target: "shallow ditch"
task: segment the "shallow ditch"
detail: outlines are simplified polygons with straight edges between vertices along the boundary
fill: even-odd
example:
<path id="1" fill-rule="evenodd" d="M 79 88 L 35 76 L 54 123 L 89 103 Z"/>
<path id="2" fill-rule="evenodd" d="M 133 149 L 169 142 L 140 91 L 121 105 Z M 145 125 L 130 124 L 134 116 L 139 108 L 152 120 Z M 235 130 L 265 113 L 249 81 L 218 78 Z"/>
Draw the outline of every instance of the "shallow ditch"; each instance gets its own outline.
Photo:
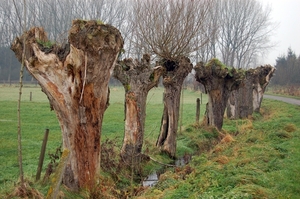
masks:
<path id="1" fill-rule="evenodd" d="M 151 187 L 155 186 L 158 182 L 159 180 L 159 176 L 164 173 L 165 173 L 168 167 L 171 167 L 169 166 L 165 166 L 161 169 L 157 170 L 150 174 L 141 182 L 143 187 Z M 182 167 L 188 164 L 191 160 L 192 156 L 187 154 L 177 159 L 172 163 L 173 167 Z"/>

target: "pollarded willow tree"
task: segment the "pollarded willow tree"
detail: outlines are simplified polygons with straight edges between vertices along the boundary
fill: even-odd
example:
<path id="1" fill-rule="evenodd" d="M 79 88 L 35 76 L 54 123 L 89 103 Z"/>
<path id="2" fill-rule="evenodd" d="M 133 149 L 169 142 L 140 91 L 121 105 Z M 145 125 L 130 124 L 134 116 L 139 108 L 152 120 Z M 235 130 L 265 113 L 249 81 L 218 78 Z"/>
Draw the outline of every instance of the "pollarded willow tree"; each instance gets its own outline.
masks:
<path id="1" fill-rule="evenodd" d="M 131 59 L 131 58 L 122 60 L 124 61 L 119 61 L 115 68 L 113 73 L 114 77 L 120 81 L 124 87 L 125 91 L 125 118 L 124 139 L 122 148 L 121 152 L 121 156 L 123 160 L 126 164 L 133 164 L 135 165 L 140 162 L 143 143 L 145 122 L 146 110 L 146 102 L 148 93 L 153 87 L 157 86 L 162 73 L 164 72 L 164 68 L 161 66 L 151 67 L 150 60 L 150 55 L 144 54 L 141 61 Z"/>
<path id="2" fill-rule="evenodd" d="M 257 68 L 256 67 L 257 74 L 253 81 L 253 109 L 255 112 L 259 112 L 260 111 L 261 103 L 263 99 L 263 96 L 267 86 L 270 82 L 270 81 L 274 74 L 276 69 L 270 65 L 264 65 L 266 66 L 261 66 Z"/>
<path id="3" fill-rule="evenodd" d="M 240 69 L 237 69 L 223 65 L 219 60 L 214 58 L 210 60 L 207 64 L 200 62 L 194 67 L 195 73 L 196 71 L 195 77 L 197 81 L 204 85 L 205 91 L 208 95 L 208 102 L 206 110 L 206 121 L 207 125 L 213 126 L 220 130 L 222 129 L 223 124 L 223 120 L 224 114 L 230 94 L 234 90 L 238 89 L 241 83 L 244 78 L 244 71 Z"/>
<path id="4" fill-rule="evenodd" d="M 211 0 L 188 1 L 184 0 L 134 0 L 132 18 L 131 22 L 135 28 L 135 37 L 133 41 L 137 48 L 145 50 L 156 55 L 159 62 L 166 70 L 163 76 L 163 83 L 165 87 L 164 96 L 164 110 L 162 118 L 160 134 L 156 145 L 172 157 L 175 157 L 176 149 L 176 135 L 178 127 L 179 109 L 181 88 L 185 78 L 192 69 L 192 65 L 188 57 L 203 45 L 207 40 L 204 33 L 205 24 L 204 22 L 211 7 Z"/>
<path id="5" fill-rule="evenodd" d="M 264 92 L 272 77 L 274 72 L 275 72 L 275 68 L 269 65 L 264 65 L 266 66 L 261 66 L 254 69 L 248 69 L 245 73 L 245 78 L 242 83 L 242 86 L 238 89 L 232 92 L 228 101 L 227 112 L 227 116 L 232 119 L 245 118 L 253 114 L 254 111 L 259 112 Z"/>
<path id="6" fill-rule="evenodd" d="M 96 21 L 92 21 L 74 20 L 71 28 L 69 32 L 68 44 L 61 46 L 57 44 L 52 45 L 48 40 L 46 33 L 43 28 L 35 27 L 26 32 L 20 37 L 15 39 L 12 44 L 11 48 L 15 53 L 18 59 L 21 60 L 23 55 L 23 40 L 26 44 L 26 47 L 24 56 L 26 68 L 37 80 L 41 86 L 43 91 L 48 97 L 51 107 L 56 113 L 61 127 L 64 149 L 69 152 L 69 157 L 66 163 L 66 168 L 63 175 L 63 181 L 65 185 L 74 190 L 81 188 L 91 188 L 95 185 L 97 177 L 100 171 L 100 148 L 101 128 L 103 119 L 103 115 L 108 105 L 108 84 L 111 74 L 120 51 L 123 46 L 123 40 L 119 31 L 115 28 L 109 25 L 100 24 Z"/>

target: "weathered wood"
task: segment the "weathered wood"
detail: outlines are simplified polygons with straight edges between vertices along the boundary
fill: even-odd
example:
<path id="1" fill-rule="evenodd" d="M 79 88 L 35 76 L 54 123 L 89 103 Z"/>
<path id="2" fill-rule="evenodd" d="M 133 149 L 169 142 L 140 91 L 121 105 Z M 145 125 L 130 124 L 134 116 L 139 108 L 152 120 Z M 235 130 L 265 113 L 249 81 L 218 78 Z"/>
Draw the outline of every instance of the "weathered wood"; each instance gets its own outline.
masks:
<path id="1" fill-rule="evenodd" d="M 253 83 L 253 109 L 255 112 L 259 112 L 260 110 L 261 104 L 263 97 L 264 91 L 265 93 L 266 88 L 274 74 L 276 69 L 270 65 L 264 65 L 266 66 L 261 66 L 256 69 L 257 71 L 257 75 Z"/>
<path id="2" fill-rule="evenodd" d="M 114 70 L 114 77 L 122 83 L 125 90 L 125 121 L 124 136 L 123 145 L 121 151 L 121 156 L 124 162 L 128 164 L 136 163 L 140 162 L 143 143 L 146 109 L 146 101 L 148 93 L 153 87 L 157 86 L 159 80 L 164 70 L 164 68 L 160 66 L 152 67 L 150 65 L 150 56 L 146 53 L 140 61 L 131 59 L 131 58 L 122 60 L 124 61 L 119 61 Z"/>
<path id="3" fill-rule="evenodd" d="M 244 72 L 241 70 L 237 70 L 233 68 L 228 67 L 224 65 L 217 59 L 211 59 L 205 66 L 203 62 L 196 63 L 198 64 L 193 68 L 196 72 L 195 77 L 197 81 L 204 85 L 205 91 L 208 95 L 208 102 L 206 112 L 206 117 L 204 121 L 206 121 L 208 125 L 215 126 L 218 130 L 222 129 L 223 122 L 223 118 L 229 96 L 231 91 L 236 90 L 240 85 L 244 77 Z"/>
<path id="4" fill-rule="evenodd" d="M 269 65 L 264 65 L 266 66 L 261 66 L 254 69 L 250 69 L 245 72 L 245 78 L 242 83 L 240 88 L 232 92 L 228 101 L 227 110 L 227 116 L 232 119 L 241 119 L 246 118 L 252 115 L 254 111 L 259 112 L 260 107 L 264 92 L 266 88 L 269 83 L 272 76 L 275 71 L 275 68 Z"/>
<path id="5" fill-rule="evenodd" d="M 92 188 L 100 171 L 100 138 L 103 115 L 108 105 L 108 84 L 111 74 L 120 51 L 123 45 L 123 40 L 119 31 L 115 28 L 109 25 L 100 24 L 96 21 L 74 20 L 71 28 L 69 32 L 69 43 L 62 46 L 55 44 L 50 45 L 45 32 L 42 28 L 36 27 L 31 29 L 23 34 L 20 38 L 16 38 L 11 47 L 20 61 L 22 57 L 23 38 L 25 37 L 26 46 L 25 63 L 27 69 L 40 84 L 43 92 L 47 95 L 51 108 L 55 110 L 62 130 L 63 146 L 66 150 L 70 151 L 69 158 L 64 172 L 63 181 L 65 185 L 74 190 L 81 188 Z"/>
<path id="6" fill-rule="evenodd" d="M 161 122 L 160 133 L 156 143 L 156 146 L 160 148 L 162 151 L 167 153 L 170 157 L 175 158 L 176 150 L 176 136 L 178 128 L 179 113 L 180 101 L 180 96 L 183 82 L 186 77 L 191 71 L 193 67 L 190 61 L 187 57 L 179 57 L 176 61 L 167 60 L 163 60 L 162 64 L 166 69 L 166 73 L 163 74 L 164 96 L 164 109 L 162 118 Z"/>
<path id="7" fill-rule="evenodd" d="M 196 103 L 196 123 L 199 124 L 200 114 L 200 98 L 197 98 Z"/>
<path id="8" fill-rule="evenodd" d="M 36 180 L 37 182 L 40 178 L 41 173 L 44 159 L 45 152 L 48 138 L 49 130 L 50 129 L 46 129 L 45 132 L 42 144 L 41 151 L 40 153 L 38 166 L 36 176 Z"/>

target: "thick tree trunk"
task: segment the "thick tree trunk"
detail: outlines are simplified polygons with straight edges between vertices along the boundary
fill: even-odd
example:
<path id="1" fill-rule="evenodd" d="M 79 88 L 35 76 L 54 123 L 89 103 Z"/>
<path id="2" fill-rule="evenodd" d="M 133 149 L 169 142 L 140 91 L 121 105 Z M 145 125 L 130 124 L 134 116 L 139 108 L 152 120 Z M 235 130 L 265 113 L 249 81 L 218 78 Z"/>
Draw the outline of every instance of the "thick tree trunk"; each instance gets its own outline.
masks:
<path id="1" fill-rule="evenodd" d="M 63 182 L 71 189 L 76 190 L 79 188 L 91 188 L 95 185 L 95 181 L 100 170 L 100 138 L 103 115 L 108 105 L 108 82 L 115 63 L 119 53 L 123 45 L 123 40 L 119 31 L 112 26 L 99 24 L 95 21 L 74 20 L 69 33 L 69 43 L 63 47 L 56 45 L 50 45 L 45 32 L 42 28 L 33 28 L 21 36 L 21 38 L 16 38 L 12 45 L 12 49 L 20 61 L 22 57 L 22 38 L 26 37 L 26 53 L 25 58 L 26 68 L 37 80 L 50 101 L 51 108 L 55 110 L 62 130 L 63 144 L 64 148 L 70 152 L 63 178 Z"/>
<path id="2" fill-rule="evenodd" d="M 164 109 L 161 123 L 160 132 L 156 145 L 158 147 L 163 151 L 167 153 L 170 157 L 174 158 L 176 154 L 176 137 L 178 126 L 179 115 L 180 97 L 182 85 L 186 77 L 191 71 L 193 66 L 188 58 L 184 57 L 180 57 L 178 60 L 174 61 L 166 60 L 163 64 L 167 71 L 163 76 L 163 84 L 165 88 L 164 93 Z"/>
<path id="3" fill-rule="evenodd" d="M 265 93 L 266 88 L 270 81 L 276 69 L 270 65 L 264 65 L 266 66 L 261 66 L 255 69 L 257 74 L 255 80 L 254 78 L 253 87 L 253 109 L 255 112 L 259 112 L 260 110 L 261 104 L 263 97 L 264 91 Z"/>
<path id="4" fill-rule="evenodd" d="M 143 143 L 146 111 L 146 101 L 148 93 L 150 89 L 157 85 L 160 77 L 164 70 L 164 68 L 160 66 L 154 67 L 156 68 L 151 68 L 150 63 L 150 56 L 145 53 L 140 63 L 138 60 L 126 59 L 119 61 L 115 68 L 114 73 L 114 77 L 118 79 L 123 85 L 125 90 L 125 122 L 124 137 L 123 144 L 121 152 L 121 156 L 123 160 L 126 164 L 135 164 L 140 162 Z"/>
<path id="5" fill-rule="evenodd" d="M 196 72 L 195 76 L 197 81 L 203 84 L 205 88 L 205 90 L 208 95 L 208 101 L 205 120 L 207 124 L 215 127 L 221 131 L 223 123 L 223 118 L 229 96 L 232 91 L 237 89 L 240 85 L 240 84 L 244 77 L 243 71 L 239 70 L 235 70 L 234 68 L 230 68 L 223 65 L 220 61 L 216 59 L 211 59 L 205 66 L 201 61 L 196 65 L 194 69 Z"/>
<path id="6" fill-rule="evenodd" d="M 231 92 L 228 102 L 227 107 L 227 117 L 231 119 L 241 119 L 249 117 L 253 112 L 253 81 L 255 77 L 255 73 L 256 74 L 254 69 L 250 69 L 246 71 L 245 78 L 242 83 L 240 88 L 236 90 Z"/>

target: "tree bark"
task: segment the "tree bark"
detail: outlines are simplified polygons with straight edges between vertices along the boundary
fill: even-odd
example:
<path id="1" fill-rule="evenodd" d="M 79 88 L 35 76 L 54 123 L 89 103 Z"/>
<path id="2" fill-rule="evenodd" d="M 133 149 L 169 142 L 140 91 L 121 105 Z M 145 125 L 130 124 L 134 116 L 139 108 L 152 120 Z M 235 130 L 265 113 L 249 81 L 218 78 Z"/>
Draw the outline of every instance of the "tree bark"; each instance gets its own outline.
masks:
<path id="1" fill-rule="evenodd" d="M 205 120 L 207 123 L 207 125 L 213 126 L 220 130 L 222 129 L 223 122 L 223 118 L 229 96 L 231 91 L 236 90 L 240 85 L 244 77 L 244 74 L 242 70 L 235 70 L 237 69 L 227 67 L 220 62 L 220 61 L 216 59 L 212 59 L 205 65 L 201 62 L 197 63 L 194 69 L 196 72 L 195 76 L 197 81 L 203 84 L 205 88 L 205 91 L 208 95 L 208 102 L 206 112 L 206 116 Z"/>
<path id="2" fill-rule="evenodd" d="M 241 119 L 246 118 L 251 115 L 252 115 L 254 111 L 259 112 L 263 95 L 264 92 L 275 70 L 275 68 L 269 65 L 258 67 L 254 69 L 250 69 L 245 72 L 245 79 L 244 79 L 241 87 L 237 90 L 232 92 L 230 97 L 228 101 L 227 112 L 227 116 L 232 119 L 236 119 L 240 118 Z"/>
<path id="3" fill-rule="evenodd" d="M 163 65 L 166 69 L 166 73 L 163 74 L 163 84 L 165 89 L 163 98 L 164 102 L 164 109 L 162 118 L 161 122 L 160 133 L 156 145 L 158 147 L 163 151 L 167 153 L 170 157 L 174 158 L 176 154 L 176 137 L 178 126 L 179 114 L 180 100 L 180 96 L 183 82 L 186 77 L 191 71 L 193 67 L 190 61 L 187 57 L 180 57 L 177 61 L 165 60 L 163 61 Z"/>
<path id="4" fill-rule="evenodd" d="M 121 152 L 121 156 L 123 160 L 126 164 L 139 163 L 140 161 L 143 143 L 146 111 L 146 101 L 148 93 L 154 86 L 157 86 L 159 80 L 164 70 L 164 68 L 160 66 L 153 68 L 150 65 L 150 57 L 148 54 L 144 54 L 140 62 L 138 60 L 126 59 L 119 61 L 114 70 L 114 77 L 120 81 L 123 85 L 125 90 L 125 120 L 124 137 L 123 144 Z"/>
<path id="5" fill-rule="evenodd" d="M 50 102 L 51 108 L 55 110 L 61 127 L 64 148 L 70 152 L 63 178 L 64 184 L 74 190 L 81 188 L 92 188 L 95 184 L 95 180 L 100 171 L 100 138 L 103 115 L 108 105 L 108 82 L 118 56 L 123 44 L 123 40 L 121 34 L 117 29 L 109 25 L 100 24 L 95 21 L 74 20 L 71 28 L 69 32 L 69 43 L 63 47 L 49 42 L 43 28 L 36 27 L 23 34 L 20 38 L 16 38 L 11 47 L 20 61 L 22 57 L 22 38 L 26 36 L 26 44 L 25 65 L 29 72 L 36 78 Z"/>
<path id="6" fill-rule="evenodd" d="M 255 80 L 254 78 L 253 87 L 253 108 L 254 112 L 259 112 L 260 110 L 261 104 L 263 97 L 264 91 L 265 93 L 266 88 L 274 74 L 276 69 L 270 65 L 264 65 L 266 66 L 261 66 L 257 68 L 256 67 L 257 74 Z"/>
<path id="7" fill-rule="evenodd" d="M 245 72 L 245 78 L 241 84 L 240 88 L 231 92 L 228 102 L 227 107 L 227 117 L 231 119 L 243 119 L 249 117 L 253 112 L 253 82 L 255 78 L 256 74 L 256 73 L 254 69 L 250 69 Z"/>

